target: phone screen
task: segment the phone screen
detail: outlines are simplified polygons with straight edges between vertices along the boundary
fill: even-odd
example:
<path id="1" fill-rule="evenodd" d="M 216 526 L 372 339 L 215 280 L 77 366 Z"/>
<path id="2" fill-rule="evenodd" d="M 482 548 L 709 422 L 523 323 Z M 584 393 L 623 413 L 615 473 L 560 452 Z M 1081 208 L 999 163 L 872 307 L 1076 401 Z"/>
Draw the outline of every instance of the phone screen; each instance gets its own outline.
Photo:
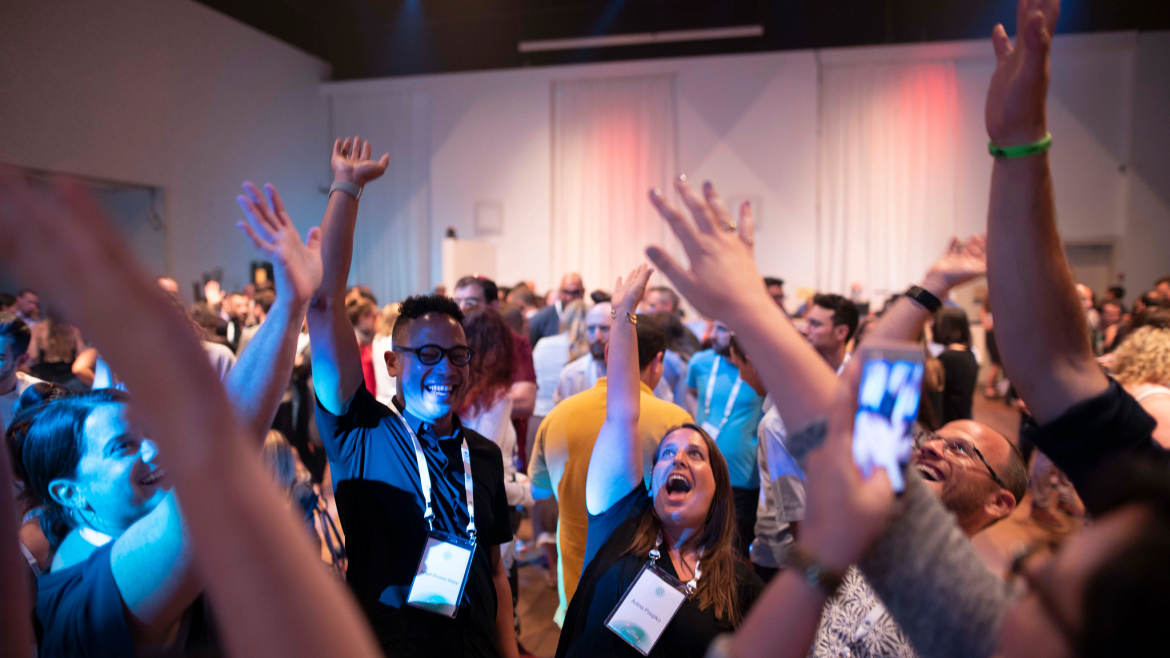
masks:
<path id="1" fill-rule="evenodd" d="M 876 467 L 884 467 L 894 491 L 900 492 L 905 488 L 901 467 L 908 462 L 913 448 L 913 428 L 918 412 L 924 367 L 921 353 L 898 350 L 894 353 L 879 350 L 867 355 L 863 367 L 858 396 L 858 407 L 854 425 L 853 452 L 855 464 L 867 479 Z"/>

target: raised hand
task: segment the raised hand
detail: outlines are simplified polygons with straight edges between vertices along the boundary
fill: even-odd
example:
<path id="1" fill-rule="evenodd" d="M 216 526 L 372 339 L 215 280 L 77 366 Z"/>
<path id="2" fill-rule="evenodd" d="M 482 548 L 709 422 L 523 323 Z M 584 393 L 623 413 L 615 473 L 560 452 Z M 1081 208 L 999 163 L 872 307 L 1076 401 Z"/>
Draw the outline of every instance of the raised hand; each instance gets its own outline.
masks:
<path id="1" fill-rule="evenodd" d="M 335 176 L 335 180 L 343 180 L 351 182 L 360 187 L 378 178 L 384 174 L 389 164 L 389 153 L 384 154 L 377 162 L 371 159 L 372 150 L 369 140 L 363 142 L 357 135 L 352 138 L 336 139 L 333 149 L 331 163 Z"/>
<path id="2" fill-rule="evenodd" d="M 932 265 L 926 276 L 923 287 L 941 299 L 950 290 L 960 285 L 985 275 L 987 271 L 986 240 L 984 236 L 975 235 L 962 242 L 957 237 L 953 237 L 946 252 Z"/>
<path id="3" fill-rule="evenodd" d="M 987 129 L 993 143 L 999 146 L 1012 146 L 1032 143 L 1043 139 L 1047 133 L 1045 108 L 1049 79 L 1049 53 L 1052 37 L 1059 14 L 1059 0 L 1019 0 L 1017 12 L 1017 36 L 1014 48 L 1002 24 L 995 27 L 992 36 L 997 63 L 987 98 L 986 111 Z"/>
<path id="4" fill-rule="evenodd" d="M 237 222 L 237 226 L 263 255 L 274 263 L 277 296 L 289 295 L 292 302 L 307 303 L 320 285 L 322 280 L 321 235 L 318 227 L 311 227 L 303 244 L 297 230 L 290 218 L 276 189 L 270 183 L 263 186 L 268 200 L 262 198 L 259 191 L 253 183 L 247 181 L 243 186 L 245 193 L 237 196 L 237 201 L 247 216 L 248 222 Z"/>
<path id="5" fill-rule="evenodd" d="M 211 280 L 204 283 L 204 293 L 205 299 L 208 305 L 213 308 L 217 308 L 221 303 L 225 296 L 218 281 Z"/>
<path id="6" fill-rule="evenodd" d="M 612 308 L 618 313 L 633 313 L 642 299 L 648 281 L 653 271 L 644 264 L 631 271 L 625 278 L 619 277 L 616 282 L 611 301 Z"/>
<path id="7" fill-rule="evenodd" d="M 852 438 L 862 358 L 855 358 L 847 367 L 841 378 L 829 416 L 829 423 L 825 441 L 821 447 L 809 455 L 805 466 L 807 503 L 801 541 L 824 565 L 840 572 L 859 560 L 885 527 L 893 509 L 894 494 L 885 470 L 878 466 L 868 479 L 863 478 L 853 461 Z"/>
<path id="8" fill-rule="evenodd" d="M 769 299 L 753 259 L 754 223 L 750 205 L 745 203 L 741 208 L 739 220 L 735 221 L 710 182 L 704 184 L 701 197 L 681 176 L 675 185 L 691 216 L 690 220 L 658 190 L 651 191 L 650 199 L 681 242 L 690 263 L 689 269 L 680 265 L 658 245 L 647 248 L 648 256 L 686 298 L 704 315 L 730 323 L 734 322 L 738 314 Z"/>

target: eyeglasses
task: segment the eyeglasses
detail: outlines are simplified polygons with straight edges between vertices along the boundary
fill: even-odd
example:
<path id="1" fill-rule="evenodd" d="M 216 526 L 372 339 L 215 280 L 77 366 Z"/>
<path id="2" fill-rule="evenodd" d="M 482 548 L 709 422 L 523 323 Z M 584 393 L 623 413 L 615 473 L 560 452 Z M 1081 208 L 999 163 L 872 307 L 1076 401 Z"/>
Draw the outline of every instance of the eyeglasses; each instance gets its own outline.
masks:
<path id="1" fill-rule="evenodd" d="M 949 453 L 954 457 L 973 461 L 972 454 L 983 464 L 993 481 L 1001 488 L 1005 490 L 1009 488 L 998 475 L 978 448 L 965 441 L 954 439 L 946 439 L 935 435 L 925 438 L 924 443 L 931 441 L 943 441 L 944 453 Z"/>
<path id="2" fill-rule="evenodd" d="M 562 296 L 573 298 L 580 297 L 584 296 L 585 290 L 583 289 L 571 290 L 562 288 L 560 292 Z"/>
<path id="3" fill-rule="evenodd" d="M 427 344 L 417 348 L 403 347 L 394 347 L 398 350 L 414 354 L 423 365 L 433 366 L 441 362 L 443 358 L 447 357 L 451 364 L 457 367 L 463 367 L 468 365 L 474 355 L 474 351 L 465 346 L 456 346 L 452 348 L 444 348 L 438 345 Z"/>

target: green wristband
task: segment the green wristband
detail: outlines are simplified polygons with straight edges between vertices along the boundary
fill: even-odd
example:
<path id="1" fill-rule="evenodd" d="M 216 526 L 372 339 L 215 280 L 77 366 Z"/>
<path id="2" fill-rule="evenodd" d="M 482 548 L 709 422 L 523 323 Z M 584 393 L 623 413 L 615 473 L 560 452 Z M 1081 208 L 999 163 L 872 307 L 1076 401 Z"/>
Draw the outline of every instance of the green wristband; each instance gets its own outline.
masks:
<path id="1" fill-rule="evenodd" d="M 1027 157 L 1045 152 L 1049 150 L 1052 144 L 1052 134 L 1048 132 L 1044 138 L 1034 143 L 1016 146 L 1003 147 L 997 146 L 992 142 L 989 142 L 989 150 L 992 156 L 999 158 L 1007 158 L 1009 159 Z"/>

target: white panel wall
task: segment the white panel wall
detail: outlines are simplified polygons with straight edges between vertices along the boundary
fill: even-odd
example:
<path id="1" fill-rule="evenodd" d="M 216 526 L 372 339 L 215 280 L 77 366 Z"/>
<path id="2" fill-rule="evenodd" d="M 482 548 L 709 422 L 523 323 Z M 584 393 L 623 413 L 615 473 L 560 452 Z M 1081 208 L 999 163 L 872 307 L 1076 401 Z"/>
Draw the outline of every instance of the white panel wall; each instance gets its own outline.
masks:
<path id="1" fill-rule="evenodd" d="M 5 3 L 0 30 L 0 162 L 166 188 L 170 270 L 186 296 L 201 272 L 223 266 L 227 287 L 234 288 L 247 280 L 247 264 L 256 254 L 233 225 L 242 215 L 234 200 L 243 179 L 275 183 L 301 229 L 319 222 L 326 200 L 316 187 L 330 183 L 327 105 L 317 86 L 330 75 L 326 63 L 189 0 L 43 0 Z"/>

